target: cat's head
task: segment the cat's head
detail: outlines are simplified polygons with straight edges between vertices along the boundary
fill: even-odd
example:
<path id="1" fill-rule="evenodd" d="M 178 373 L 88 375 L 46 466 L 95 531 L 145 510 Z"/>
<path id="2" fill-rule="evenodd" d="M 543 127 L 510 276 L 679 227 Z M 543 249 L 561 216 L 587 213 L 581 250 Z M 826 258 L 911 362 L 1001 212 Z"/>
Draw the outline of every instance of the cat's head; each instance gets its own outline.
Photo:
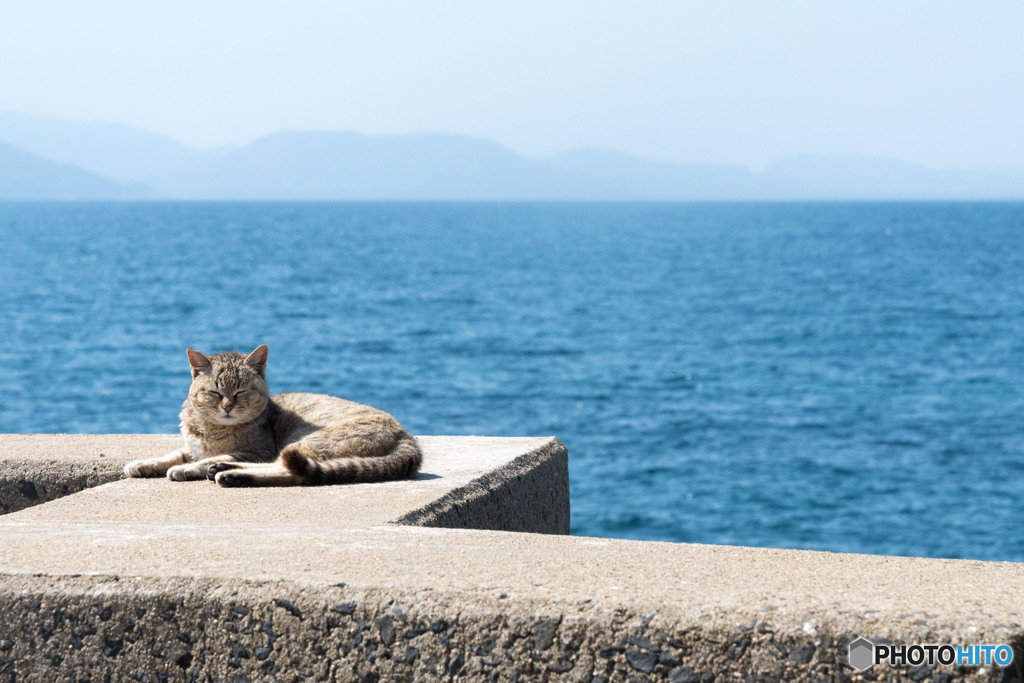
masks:
<path id="1" fill-rule="evenodd" d="M 265 371 L 268 349 L 267 345 L 261 345 L 248 356 L 232 352 L 221 353 L 207 356 L 191 348 L 187 349 L 192 375 L 192 381 L 187 402 L 202 420 L 226 426 L 234 426 L 244 424 L 258 417 L 264 409 L 268 400 L 268 390 L 265 378 Z"/>

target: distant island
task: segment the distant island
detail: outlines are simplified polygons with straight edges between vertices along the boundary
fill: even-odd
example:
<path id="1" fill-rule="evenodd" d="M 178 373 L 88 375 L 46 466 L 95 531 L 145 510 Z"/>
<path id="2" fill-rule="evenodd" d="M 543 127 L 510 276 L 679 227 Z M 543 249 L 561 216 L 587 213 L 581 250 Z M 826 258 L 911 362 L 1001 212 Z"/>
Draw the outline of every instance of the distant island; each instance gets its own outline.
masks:
<path id="1" fill-rule="evenodd" d="M 197 149 L 162 136 L 113 123 L 80 123 L 0 111 L 0 200 L 286 200 L 568 201 L 1007 200 L 1024 200 L 1024 171 L 1003 170 L 937 169 L 891 160 L 841 156 L 797 156 L 779 161 L 758 172 L 740 166 L 680 165 L 652 162 L 604 149 L 581 149 L 545 159 L 529 159 L 487 139 L 445 134 L 365 135 L 353 132 L 279 132 L 240 147 Z"/>

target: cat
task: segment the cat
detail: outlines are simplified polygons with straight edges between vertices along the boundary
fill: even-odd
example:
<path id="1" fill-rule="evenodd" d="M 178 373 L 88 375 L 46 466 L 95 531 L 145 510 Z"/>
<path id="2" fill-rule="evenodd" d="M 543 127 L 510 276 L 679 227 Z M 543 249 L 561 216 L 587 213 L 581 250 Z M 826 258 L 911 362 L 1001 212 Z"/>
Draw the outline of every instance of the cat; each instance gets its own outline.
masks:
<path id="1" fill-rule="evenodd" d="M 333 484 L 390 480 L 410 477 L 418 471 L 423 457 L 418 443 L 390 414 L 368 406 L 327 395 L 307 393 L 284 393 L 269 397 L 265 376 L 269 348 L 263 344 L 248 355 L 230 352 L 206 356 L 190 347 L 187 351 L 193 380 L 179 417 L 185 446 L 161 457 L 132 461 L 123 468 L 127 477 L 167 477 L 174 481 L 212 479 L 224 487 Z"/>

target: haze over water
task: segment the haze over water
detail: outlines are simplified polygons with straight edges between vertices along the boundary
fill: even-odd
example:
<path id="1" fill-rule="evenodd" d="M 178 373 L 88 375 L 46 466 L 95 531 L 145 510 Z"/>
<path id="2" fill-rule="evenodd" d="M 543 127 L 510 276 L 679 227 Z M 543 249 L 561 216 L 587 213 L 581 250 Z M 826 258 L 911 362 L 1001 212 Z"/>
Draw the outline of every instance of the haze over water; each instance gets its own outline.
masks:
<path id="1" fill-rule="evenodd" d="M 377 405 L 419 434 L 556 435 L 569 446 L 574 534 L 895 554 L 1024 561 L 1020 483 L 1024 473 L 1024 392 L 1019 381 L 1024 359 L 1024 204 L 457 204 L 92 203 L 88 204 L 0 204 L 0 307 L 4 342 L 0 353 L 0 432 L 172 432 L 188 383 L 185 346 L 211 352 L 271 346 L 268 376 L 273 391 L 322 391 Z"/>

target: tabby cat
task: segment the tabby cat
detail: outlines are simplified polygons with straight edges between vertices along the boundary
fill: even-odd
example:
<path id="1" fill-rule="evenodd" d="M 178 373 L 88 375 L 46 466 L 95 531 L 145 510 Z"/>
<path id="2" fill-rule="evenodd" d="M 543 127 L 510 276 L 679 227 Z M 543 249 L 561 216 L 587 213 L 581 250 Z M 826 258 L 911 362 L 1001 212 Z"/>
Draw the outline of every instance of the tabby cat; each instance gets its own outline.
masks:
<path id="1" fill-rule="evenodd" d="M 304 393 L 285 393 L 269 397 L 265 375 L 268 347 L 263 344 L 247 356 L 230 352 L 206 356 L 192 348 L 187 349 L 193 380 L 180 416 L 184 447 L 161 457 L 132 461 L 123 468 L 128 477 L 167 477 L 174 481 L 210 479 L 225 487 L 330 484 L 390 480 L 412 476 L 419 468 L 422 457 L 417 441 L 391 415 L 371 407 L 327 395 Z"/>

